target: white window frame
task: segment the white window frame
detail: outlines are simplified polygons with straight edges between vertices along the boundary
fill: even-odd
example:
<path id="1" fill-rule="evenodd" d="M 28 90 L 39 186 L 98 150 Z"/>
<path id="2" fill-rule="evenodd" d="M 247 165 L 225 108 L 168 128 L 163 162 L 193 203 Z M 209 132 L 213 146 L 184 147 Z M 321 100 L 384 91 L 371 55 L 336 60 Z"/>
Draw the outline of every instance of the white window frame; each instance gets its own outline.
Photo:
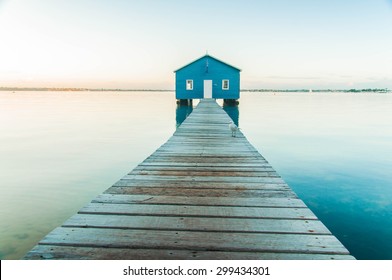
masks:
<path id="1" fill-rule="evenodd" d="M 229 79 L 223 79 L 222 82 L 222 90 L 229 90 Z M 227 82 L 227 87 L 225 87 L 225 82 Z"/>
<path id="2" fill-rule="evenodd" d="M 186 81 L 186 90 L 193 90 L 193 80 L 189 79 L 187 80 Z"/>

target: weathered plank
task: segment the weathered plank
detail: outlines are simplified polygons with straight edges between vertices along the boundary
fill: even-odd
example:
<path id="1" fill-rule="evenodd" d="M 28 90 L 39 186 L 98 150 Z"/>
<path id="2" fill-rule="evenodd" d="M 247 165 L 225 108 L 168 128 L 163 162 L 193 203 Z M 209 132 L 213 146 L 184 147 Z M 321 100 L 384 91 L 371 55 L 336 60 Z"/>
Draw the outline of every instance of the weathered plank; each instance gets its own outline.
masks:
<path id="1" fill-rule="evenodd" d="M 288 190 L 257 190 L 235 189 L 223 189 L 201 188 L 203 189 L 187 187 L 189 188 L 173 188 L 157 187 L 153 188 L 133 187 L 111 187 L 105 193 L 118 194 L 127 194 L 140 195 L 144 194 L 155 195 L 177 196 L 181 197 L 185 196 L 200 197 L 258 197 L 275 197 L 273 198 L 282 197 L 289 197 L 296 198 L 295 194 Z"/>
<path id="2" fill-rule="evenodd" d="M 258 183 L 254 182 L 252 183 L 230 182 L 189 182 L 185 181 L 165 180 L 156 181 L 150 180 L 127 180 L 121 179 L 112 186 L 115 187 L 142 187 L 179 188 L 207 189 L 227 189 L 250 190 L 287 190 L 291 191 L 288 185 L 283 183 Z"/>
<path id="3" fill-rule="evenodd" d="M 260 219 L 282 219 L 315 220 L 317 219 L 311 211 L 307 208 L 282 208 L 248 207 L 221 206 L 177 205 L 155 205 L 151 204 L 145 205 L 140 204 L 136 205 L 130 204 L 116 204 L 94 203 L 89 203 L 78 212 L 81 214 L 99 214 L 122 215 L 155 216 L 163 217 L 164 216 L 189 217 L 207 217 Z M 228 223 L 234 220 L 227 220 Z"/>
<path id="4" fill-rule="evenodd" d="M 25 259 L 48 260 L 55 259 L 78 260 L 88 260 L 92 259 L 103 260 L 143 260 L 147 259 L 154 260 L 176 260 L 180 259 L 209 260 L 286 260 L 345 260 L 354 258 L 348 255 L 330 254 L 287 253 L 265 252 L 244 252 L 222 251 L 175 250 L 173 249 L 136 249 L 84 247 L 60 246 L 40 245 L 35 247 L 26 255 Z"/>
<path id="5" fill-rule="evenodd" d="M 267 165 L 254 167 L 229 167 L 209 166 L 205 167 L 199 166 L 177 166 L 173 165 L 169 166 L 143 165 L 138 165 L 131 173 L 135 172 L 152 171 L 162 171 L 185 172 L 250 172 L 254 173 L 259 172 L 274 172 L 274 170 L 271 166 Z"/>
<path id="6" fill-rule="evenodd" d="M 279 175 L 274 171 L 206 171 L 194 169 L 192 170 L 156 170 L 140 169 L 138 170 L 134 170 L 129 173 L 129 175 L 139 175 L 162 176 L 191 176 L 207 178 L 208 177 L 240 177 L 278 177 Z"/>
<path id="7" fill-rule="evenodd" d="M 212 163 L 214 164 L 207 162 L 192 162 L 191 160 L 182 162 L 175 162 L 174 159 L 170 158 L 170 160 L 166 160 L 158 161 L 154 162 L 154 161 L 150 159 L 147 161 L 145 161 L 137 167 L 140 167 L 138 168 L 151 167 L 157 168 L 162 167 L 170 167 L 168 168 L 185 167 L 183 168 L 190 167 L 211 168 L 211 169 L 218 168 L 234 168 L 239 165 L 237 164 L 239 163 L 230 163 L 224 162 Z M 241 164 L 241 168 L 243 169 L 248 168 L 261 168 L 269 166 L 269 164 L 262 165 L 258 165 L 257 163 L 246 162 L 242 162 Z"/>
<path id="8" fill-rule="evenodd" d="M 177 197 L 167 196 L 137 195 L 124 195 L 106 194 L 106 193 L 96 197 L 92 202 L 97 203 L 131 204 L 156 204 L 179 205 L 188 205 L 211 206 L 227 206 L 250 207 L 260 207 L 283 208 L 307 208 L 303 201 L 297 198 L 254 198 L 224 197 L 214 198 L 216 197 Z"/>
<path id="9" fill-rule="evenodd" d="M 227 232 L 250 233 L 286 233 L 309 234 L 331 234 L 325 226 L 319 220 L 291 219 L 265 219 L 261 222 L 257 223 L 252 219 L 242 217 L 238 218 L 232 218 L 236 216 L 208 217 L 192 217 L 192 215 L 170 216 L 142 216 L 114 215 L 103 215 L 77 214 L 64 223 L 62 227 L 103 228 L 130 229 L 164 230 L 183 231 Z"/>
<path id="10" fill-rule="evenodd" d="M 200 164 L 200 166 L 206 165 L 209 166 L 240 166 L 245 167 L 249 165 L 254 167 L 259 165 L 264 166 L 264 164 L 268 164 L 266 161 L 260 158 L 252 157 L 254 158 L 249 158 L 217 157 L 202 157 L 196 156 L 190 157 L 185 157 L 180 155 L 176 156 L 175 154 L 170 156 L 162 156 L 158 157 L 156 156 L 152 156 L 148 157 L 145 161 L 140 164 L 143 165 L 154 164 L 159 165 L 166 164 L 172 164 L 175 166 L 186 164 L 196 165 Z"/>
<path id="11" fill-rule="evenodd" d="M 259 252 L 311 253 L 316 254 L 348 254 L 348 252 L 334 236 L 330 235 L 293 234 L 245 233 L 209 232 L 208 235 L 204 232 L 196 232 L 180 231 L 176 232 L 161 230 L 157 231 L 149 230 L 132 230 L 112 229 L 90 228 L 75 228 L 59 227 L 54 230 L 38 243 L 48 245 L 84 247 L 92 247 L 140 249 L 170 249 L 232 251 Z"/>
<path id="12" fill-rule="evenodd" d="M 174 180 L 178 181 L 213 182 L 239 182 L 250 183 L 254 182 L 273 183 L 284 183 L 284 181 L 276 172 L 273 176 L 259 176 L 257 177 L 223 176 L 169 176 L 171 175 L 161 176 L 156 175 L 150 176 L 146 174 L 142 175 L 138 174 L 139 175 L 129 174 L 124 176 L 123 179 L 130 180 Z"/>

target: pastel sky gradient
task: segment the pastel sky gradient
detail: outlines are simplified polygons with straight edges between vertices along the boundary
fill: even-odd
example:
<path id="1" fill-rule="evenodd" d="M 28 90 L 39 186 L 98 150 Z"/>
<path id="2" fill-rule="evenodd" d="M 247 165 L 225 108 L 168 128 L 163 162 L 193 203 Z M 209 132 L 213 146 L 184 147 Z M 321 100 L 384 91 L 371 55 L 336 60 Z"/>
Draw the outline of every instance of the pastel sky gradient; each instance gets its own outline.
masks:
<path id="1" fill-rule="evenodd" d="M 174 70 L 205 54 L 207 50 L 212 55 L 242 69 L 241 76 L 241 89 L 264 88 L 278 89 L 293 88 L 392 88 L 392 0 L 249 0 L 197 0 L 142 0 L 0 0 L 0 86 L 37 87 L 68 87 L 150 89 L 174 89 Z"/>

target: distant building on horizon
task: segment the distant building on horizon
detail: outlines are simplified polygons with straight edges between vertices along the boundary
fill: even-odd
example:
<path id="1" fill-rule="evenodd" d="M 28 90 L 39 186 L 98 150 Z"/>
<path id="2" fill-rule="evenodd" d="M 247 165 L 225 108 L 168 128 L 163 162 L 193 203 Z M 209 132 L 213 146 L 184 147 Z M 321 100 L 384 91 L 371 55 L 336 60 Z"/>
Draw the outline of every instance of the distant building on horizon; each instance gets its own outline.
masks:
<path id="1" fill-rule="evenodd" d="M 176 85 L 175 89 L 176 93 L 176 98 L 180 104 L 192 103 L 192 99 L 202 99 L 206 98 L 223 99 L 228 103 L 237 103 L 240 96 L 240 72 L 242 70 L 207 54 L 202 57 L 189 63 L 182 67 L 174 71 L 175 75 Z"/>

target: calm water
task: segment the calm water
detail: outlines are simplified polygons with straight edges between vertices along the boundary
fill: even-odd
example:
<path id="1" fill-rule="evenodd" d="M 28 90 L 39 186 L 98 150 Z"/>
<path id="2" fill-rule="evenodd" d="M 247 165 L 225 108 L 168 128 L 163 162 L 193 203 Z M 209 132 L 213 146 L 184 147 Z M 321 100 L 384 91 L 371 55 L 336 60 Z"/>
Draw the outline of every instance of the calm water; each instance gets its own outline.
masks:
<path id="1" fill-rule="evenodd" d="M 19 259 L 51 230 L 62 223 L 97 195 L 106 189 L 158 148 L 174 131 L 178 123 L 192 110 L 188 108 L 176 108 L 174 93 L 132 92 L 128 93 L 70 92 L 0 92 L 0 259 Z M 302 199 L 358 259 L 392 259 L 392 109 L 392 94 L 369 94 L 271 93 L 243 93 L 239 109 L 225 108 L 233 117 L 252 144 L 262 153 Z"/>

